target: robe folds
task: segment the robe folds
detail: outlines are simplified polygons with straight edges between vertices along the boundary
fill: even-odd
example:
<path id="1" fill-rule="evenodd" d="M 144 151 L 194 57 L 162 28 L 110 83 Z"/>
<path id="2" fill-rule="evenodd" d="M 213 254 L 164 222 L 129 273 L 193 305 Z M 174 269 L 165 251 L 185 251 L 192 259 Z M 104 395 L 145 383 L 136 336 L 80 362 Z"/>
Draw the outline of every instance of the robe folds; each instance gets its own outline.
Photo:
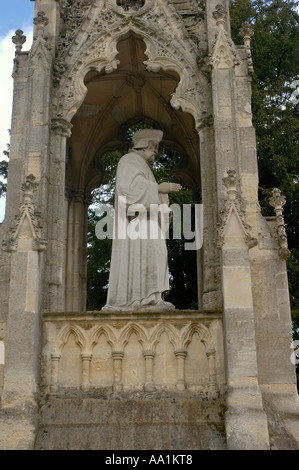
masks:
<path id="1" fill-rule="evenodd" d="M 169 290 L 167 251 L 163 221 L 167 211 L 165 202 L 165 195 L 158 194 L 158 185 L 150 167 L 143 157 L 133 151 L 131 151 L 120 159 L 117 169 L 114 209 L 114 234 L 113 238 L 107 301 L 104 311 L 129 311 L 157 304 L 164 292 Z M 165 210 L 158 211 L 158 207 Z"/>

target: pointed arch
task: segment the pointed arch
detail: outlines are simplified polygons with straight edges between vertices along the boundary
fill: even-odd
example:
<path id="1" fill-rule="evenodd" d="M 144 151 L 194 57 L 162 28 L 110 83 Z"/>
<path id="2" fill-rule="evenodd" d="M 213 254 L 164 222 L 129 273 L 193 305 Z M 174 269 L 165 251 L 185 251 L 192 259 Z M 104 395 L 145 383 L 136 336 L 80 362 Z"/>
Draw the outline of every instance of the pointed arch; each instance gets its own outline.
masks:
<path id="1" fill-rule="evenodd" d="M 56 353 L 61 354 L 63 348 L 67 342 L 69 338 L 70 335 L 73 334 L 75 338 L 76 343 L 78 344 L 81 350 L 81 352 L 85 351 L 87 344 L 86 338 L 84 332 L 84 330 L 77 325 L 70 323 L 60 329 L 57 335 L 56 342 Z"/>
<path id="2" fill-rule="evenodd" d="M 162 333 L 166 333 L 170 342 L 174 348 L 174 350 L 179 349 L 180 344 L 178 331 L 176 329 L 173 325 L 166 323 L 159 323 L 159 324 L 155 326 L 150 335 L 150 342 L 152 350 L 155 352 L 157 346 L 160 341 L 160 336 L 161 338 Z"/>
<path id="3" fill-rule="evenodd" d="M 199 335 L 200 341 L 204 344 L 205 344 L 210 340 L 211 334 L 209 330 L 206 326 L 201 323 L 197 322 L 192 322 L 184 329 L 181 340 L 182 342 L 182 347 L 186 350 L 189 344 L 190 344 L 192 340 L 192 336 L 196 333 Z"/>
<path id="4" fill-rule="evenodd" d="M 207 97 L 207 79 L 198 69 L 196 52 L 194 44 L 186 37 L 182 20 L 171 5 L 162 4 L 161 8 L 157 9 L 159 16 L 153 15 L 150 8 L 143 8 L 133 16 L 116 6 L 111 1 L 105 6 L 90 9 L 88 16 L 88 22 L 83 21 L 65 56 L 56 60 L 56 68 L 66 69 L 60 78 L 60 83 L 54 93 L 54 108 L 57 114 L 70 121 L 82 103 L 87 91 L 84 79 L 88 72 L 95 70 L 99 73 L 110 73 L 116 70 L 119 65 L 117 44 L 122 37 L 131 32 L 138 35 L 144 42 L 146 46 L 145 55 L 149 58 L 145 61 L 145 65 L 149 71 L 155 72 L 171 70 L 179 75 L 180 81 L 171 99 L 171 105 L 176 109 L 180 108 L 193 116 L 198 127 L 207 113 L 209 105 L 206 101 Z M 169 17 L 171 17 L 171 24 L 175 24 L 175 29 L 169 26 Z M 105 21 L 109 23 L 108 29 Z"/>
<path id="5" fill-rule="evenodd" d="M 136 334 L 138 340 L 144 348 L 145 349 L 147 349 L 148 341 L 148 339 L 146 331 L 140 324 L 136 323 L 130 323 L 129 325 L 125 326 L 123 330 L 121 332 L 118 341 L 119 349 L 117 350 L 123 351 L 125 347 L 129 341 L 129 339 L 132 334 Z"/>
<path id="6" fill-rule="evenodd" d="M 89 334 L 88 339 L 88 343 L 91 353 L 98 342 L 101 335 L 104 334 L 108 344 L 111 346 L 112 350 L 116 349 L 117 342 L 117 338 L 112 328 L 108 325 L 95 325 L 97 326 L 93 327 Z"/>

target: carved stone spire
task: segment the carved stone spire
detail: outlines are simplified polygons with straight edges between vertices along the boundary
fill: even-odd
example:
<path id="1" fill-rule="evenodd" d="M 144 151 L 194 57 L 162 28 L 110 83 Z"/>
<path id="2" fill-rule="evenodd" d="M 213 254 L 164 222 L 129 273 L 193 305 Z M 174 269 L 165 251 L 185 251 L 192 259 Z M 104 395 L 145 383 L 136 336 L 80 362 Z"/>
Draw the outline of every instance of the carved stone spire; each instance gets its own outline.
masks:
<path id="1" fill-rule="evenodd" d="M 224 204 L 225 206 L 222 212 L 221 211 L 220 221 L 217 225 L 218 238 L 215 241 L 215 248 L 222 249 L 225 242 L 225 236 L 228 227 L 231 222 L 233 215 L 237 218 L 241 232 L 243 234 L 246 245 L 251 248 L 257 245 L 257 239 L 251 236 L 251 227 L 246 222 L 246 217 L 242 209 L 239 194 L 239 179 L 236 174 L 236 170 L 227 170 L 227 176 L 223 178 L 223 183 L 226 188 L 227 198 Z"/>
<path id="2" fill-rule="evenodd" d="M 32 238 L 32 249 L 38 251 L 45 251 L 47 243 L 43 237 L 43 232 L 41 225 L 40 215 L 36 209 L 36 207 L 32 202 L 33 195 L 37 188 L 38 184 L 34 175 L 30 174 L 26 178 L 25 182 L 21 185 L 23 192 L 23 201 L 19 207 L 19 215 L 15 217 L 15 222 L 9 231 L 9 238 L 3 241 L 2 248 L 5 251 L 17 251 L 19 237 L 21 233 L 22 227 L 27 220 L 30 235 L 27 235 L 26 238 Z"/>
<path id="3" fill-rule="evenodd" d="M 215 19 L 219 30 L 223 30 L 224 28 L 225 21 L 227 14 L 223 6 L 224 5 L 218 5 L 217 4 L 216 9 L 212 14 L 214 19 Z"/>
<path id="4" fill-rule="evenodd" d="M 240 36 L 243 37 L 244 45 L 251 47 L 250 46 L 251 38 L 254 34 L 253 28 L 252 27 L 248 22 L 244 22 L 242 25 L 242 26 L 239 33 Z"/>
<path id="5" fill-rule="evenodd" d="M 227 35 L 225 28 L 225 24 L 227 13 L 223 5 L 217 5 L 215 10 L 212 14 L 218 28 L 218 32 L 216 35 L 216 41 L 209 61 L 209 65 L 216 69 L 229 69 L 236 65 L 240 63 L 239 57 L 237 56 L 236 49 L 231 39 Z"/>
<path id="6" fill-rule="evenodd" d="M 241 29 L 240 30 L 239 35 L 244 38 L 243 39 L 244 45 L 246 49 L 247 54 L 248 70 L 251 75 L 253 72 L 253 65 L 252 61 L 251 48 L 250 46 L 251 42 L 251 38 L 254 34 L 253 28 L 251 26 L 248 22 L 244 22 Z"/>

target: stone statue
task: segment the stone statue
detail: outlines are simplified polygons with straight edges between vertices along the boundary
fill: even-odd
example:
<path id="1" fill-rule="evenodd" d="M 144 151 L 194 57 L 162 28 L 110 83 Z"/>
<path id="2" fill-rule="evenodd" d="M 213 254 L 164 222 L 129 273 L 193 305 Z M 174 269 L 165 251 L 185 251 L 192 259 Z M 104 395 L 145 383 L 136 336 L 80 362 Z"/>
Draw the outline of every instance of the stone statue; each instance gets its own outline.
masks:
<path id="1" fill-rule="evenodd" d="M 176 308 L 170 303 L 164 301 L 164 293 L 169 290 L 169 283 L 167 253 L 165 234 L 165 222 L 168 218 L 168 193 L 178 191 L 182 188 L 180 184 L 164 182 L 158 185 L 152 171 L 159 143 L 162 139 L 164 133 L 160 130 L 145 129 L 135 132 L 133 138 L 133 148 L 119 160 L 116 174 L 114 234 L 113 239 L 107 304 L 103 307 L 103 311 L 129 311 L 149 309 L 169 310 Z"/>

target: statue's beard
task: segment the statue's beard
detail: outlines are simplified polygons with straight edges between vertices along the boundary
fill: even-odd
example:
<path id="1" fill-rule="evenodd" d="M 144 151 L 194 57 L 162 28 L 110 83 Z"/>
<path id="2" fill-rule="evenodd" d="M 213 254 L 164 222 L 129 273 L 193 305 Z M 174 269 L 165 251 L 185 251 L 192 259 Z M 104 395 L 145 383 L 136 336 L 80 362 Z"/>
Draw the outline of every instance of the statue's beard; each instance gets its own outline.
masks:
<path id="1" fill-rule="evenodd" d="M 146 159 L 147 162 L 150 167 L 150 168 L 154 168 L 153 167 L 155 160 L 155 154 L 152 155 L 152 156 Z"/>

